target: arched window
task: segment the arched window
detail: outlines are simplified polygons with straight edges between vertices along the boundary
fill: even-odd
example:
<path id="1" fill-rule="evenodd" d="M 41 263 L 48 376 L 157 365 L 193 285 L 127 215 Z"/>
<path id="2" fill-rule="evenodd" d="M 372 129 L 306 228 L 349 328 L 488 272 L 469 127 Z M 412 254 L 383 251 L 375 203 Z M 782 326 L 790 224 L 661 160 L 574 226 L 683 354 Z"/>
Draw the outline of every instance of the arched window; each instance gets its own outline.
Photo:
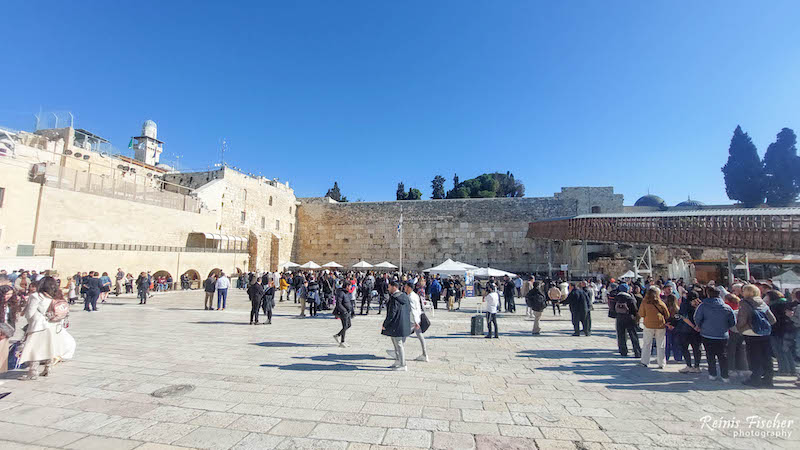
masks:
<path id="1" fill-rule="evenodd" d="M 273 199 L 271 195 L 269 198 L 269 206 L 272 206 L 273 204 Z"/>
<path id="2" fill-rule="evenodd" d="M 592 206 L 591 211 L 592 214 L 597 214 L 601 213 L 601 207 L 599 206 Z"/>

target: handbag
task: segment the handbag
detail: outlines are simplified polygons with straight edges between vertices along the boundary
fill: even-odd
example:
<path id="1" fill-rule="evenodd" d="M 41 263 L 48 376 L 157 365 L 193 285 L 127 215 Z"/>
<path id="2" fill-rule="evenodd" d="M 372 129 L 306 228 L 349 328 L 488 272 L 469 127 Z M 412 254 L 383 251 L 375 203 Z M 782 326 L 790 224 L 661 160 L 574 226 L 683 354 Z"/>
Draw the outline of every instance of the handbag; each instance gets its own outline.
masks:
<path id="1" fill-rule="evenodd" d="M 431 324 L 430 320 L 428 318 L 425 313 L 422 313 L 420 317 L 420 324 L 419 322 L 420 330 L 423 334 L 424 333 L 428 330 Z"/>

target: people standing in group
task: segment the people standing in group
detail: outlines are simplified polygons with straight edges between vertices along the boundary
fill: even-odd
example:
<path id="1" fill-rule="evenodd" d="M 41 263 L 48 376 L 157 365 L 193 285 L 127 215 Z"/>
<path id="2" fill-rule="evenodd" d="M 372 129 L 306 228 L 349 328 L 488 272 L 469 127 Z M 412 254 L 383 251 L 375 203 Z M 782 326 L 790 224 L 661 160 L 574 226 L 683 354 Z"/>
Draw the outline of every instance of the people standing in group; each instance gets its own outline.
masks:
<path id="1" fill-rule="evenodd" d="M 589 313 L 590 304 L 587 295 L 583 289 L 577 287 L 574 282 L 569 284 L 569 292 L 566 298 L 563 302 L 569 306 L 574 330 L 573 336 L 580 336 L 580 328 L 582 327 L 585 336 L 591 336 L 591 330 L 589 327 Z"/>
<path id="2" fill-rule="evenodd" d="M 697 291 L 692 290 L 687 292 L 686 297 L 680 305 L 678 314 L 681 320 L 675 326 L 675 335 L 677 343 L 681 350 L 686 366 L 678 371 L 681 373 L 700 373 L 701 345 L 701 338 L 694 321 L 694 314 L 701 301 Z M 689 349 L 691 346 L 691 353 Z"/>
<path id="3" fill-rule="evenodd" d="M 541 331 L 540 320 L 543 312 L 546 307 L 546 302 L 543 290 L 543 285 L 541 281 L 535 281 L 532 283 L 532 287 L 526 288 L 530 280 L 522 287 L 526 290 L 525 296 L 528 307 L 531 311 L 534 321 L 532 331 L 532 335 L 539 335 Z"/>
<path id="4" fill-rule="evenodd" d="M 707 358 L 710 381 L 717 379 L 717 362 L 718 360 L 722 381 L 727 383 L 729 379 L 727 352 L 728 330 L 736 324 L 736 317 L 730 306 L 726 305 L 720 297 L 720 291 L 716 286 L 710 285 L 705 288 L 706 296 L 695 311 L 695 324 L 701 337 Z"/>
<path id="5" fill-rule="evenodd" d="M 773 289 L 769 289 L 765 294 L 764 299 L 776 319 L 776 323 L 772 327 L 770 342 L 772 347 L 772 354 L 777 359 L 778 375 L 796 376 L 796 367 L 794 350 L 794 329 L 790 314 L 793 312 L 795 304 L 788 301 L 780 291 Z"/>
<path id="6" fill-rule="evenodd" d="M 507 274 L 504 276 L 503 293 L 505 303 L 505 311 L 508 313 L 515 313 L 515 300 L 516 288 L 513 282 Z"/>
<path id="7" fill-rule="evenodd" d="M 756 387 L 773 387 L 773 376 L 772 347 L 770 342 L 772 327 L 777 323 L 777 319 L 768 305 L 762 300 L 759 288 L 751 283 L 742 287 L 742 298 L 737 313 L 736 328 L 741 334 L 745 341 L 746 352 L 751 374 L 749 378 L 742 383 L 746 385 Z"/>
<path id="8" fill-rule="evenodd" d="M 415 333 L 421 345 L 422 354 L 414 360 L 428 362 L 429 360 L 427 349 L 421 326 L 422 322 L 422 301 L 419 295 L 415 290 L 415 284 L 411 281 L 407 281 L 404 286 L 404 291 L 409 301 L 411 321 L 410 325 L 413 333 Z"/>
<path id="9" fill-rule="evenodd" d="M 631 347 L 636 358 L 642 358 L 642 351 L 636 329 L 636 325 L 638 321 L 638 311 L 635 299 L 629 292 L 629 287 L 626 283 L 622 283 L 617 288 L 616 292 L 611 300 L 610 316 L 615 318 L 616 334 L 617 338 L 618 350 L 621 356 L 627 357 L 628 351 L 627 340 L 630 339 L 631 343 Z M 648 353 L 650 349 L 648 346 Z"/>
<path id="10" fill-rule="evenodd" d="M 231 286 L 231 282 L 224 272 L 220 271 L 219 276 L 216 281 L 215 287 L 217 294 L 217 310 L 225 310 L 226 306 L 228 291 Z"/>
<path id="11" fill-rule="evenodd" d="M 744 338 L 735 326 L 729 328 L 728 341 L 726 351 L 728 359 L 729 376 L 741 376 L 745 375 L 749 368 L 746 356 Z M 741 284 L 735 290 L 740 294 L 729 293 L 724 296 L 724 303 L 730 307 L 736 315 L 740 306 Z"/>
<path id="12" fill-rule="evenodd" d="M 101 292 L 101 282 L 99 278 L 96 278 L 97 272 L 90 271 L 87 276 L 83 278 L 83 283 L 82 287 L 85 288 L 86 295 L 84 303 L 84 311 L 97 311 L 97 301 Z"/>
<path id="13" fill-rule="evenodd" d="M 259 310 L 262 304 L 262 300 L 265 291 L 262 282 L 262 276 L 255 279 L 255 283 L 249 286 L 247 290 L 248 297 L 251 303 L 250 321 L 249 325 L 255 325 L 259 324 Z"/>
<path id="14" fill-rule="evenodd" d="M 333 336 L 339 347 L 345 348 L 350 346 L 345 342 L 346 336 L 346 332 L 351 326 L 351 318 L 354 312 L 354 309 L 351 296 L 342 280 L 336 280 L 335 285 L 335 300 L 334 315 L 339 318 L 342 326 L 341 330 Z"/>
<path id="15" fill-rule="evenodd" d="M 651 349 L 655 337 L 657 355 L 657 363 L 659 368 L 662 369 L 666 366 L 666 324 L 667 320 L 670 316 L 668 309 L 660 297 L 660 290 L 657 286 L 652 286 L 647 289 L 640 307 L 638 311 L 643 323 L 644 328 L 641 358 L 640 364 L 645 367 L 648 367 L 651 359 Z"/>
<path id="16" fill-rule="evenodd" d="M 407 337 L 411 334 L 411 314 L 408 296 L 399 289 L 399 281 L 393 280 L 388 283 L 388 289 L 389 297 L 386 307 L 386 315 L 382 327 L 382 334 L 390 337 L 394 348 L 396 361 L 390 368 L 394 370 L 407 371 L 404 345 Z"/>

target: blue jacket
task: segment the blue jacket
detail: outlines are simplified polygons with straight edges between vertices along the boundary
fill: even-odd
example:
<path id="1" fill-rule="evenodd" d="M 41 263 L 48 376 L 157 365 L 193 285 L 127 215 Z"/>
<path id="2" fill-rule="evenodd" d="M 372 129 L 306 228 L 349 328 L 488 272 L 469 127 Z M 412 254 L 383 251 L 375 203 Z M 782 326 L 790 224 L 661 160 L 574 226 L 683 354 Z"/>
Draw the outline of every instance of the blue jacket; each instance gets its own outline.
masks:
<path id="1" fill-rule="evenodd" d="M 441 293 L 442 288 L 438 281 L 435 278 L 431 283 L 429 287 L 430 293 L 432 295 L 437 295 Z"/>
<path id="2" fill-rule="evenodd" d="M 700 329 L 701 336 L 710 339 L 727 339 L 729 335 L 728 330 L 736 324 L 736 318 L 732 309 L 719 298 L 705 298 L 697 308 L 694 315 L 694 322 Z"/>

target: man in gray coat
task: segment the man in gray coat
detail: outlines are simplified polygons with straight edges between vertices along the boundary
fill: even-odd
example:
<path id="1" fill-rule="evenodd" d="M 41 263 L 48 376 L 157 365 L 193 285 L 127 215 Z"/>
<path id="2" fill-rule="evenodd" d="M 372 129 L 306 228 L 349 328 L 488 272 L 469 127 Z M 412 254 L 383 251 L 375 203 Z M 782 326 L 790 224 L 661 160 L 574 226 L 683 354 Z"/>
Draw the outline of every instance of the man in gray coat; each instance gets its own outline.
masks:
<path id="1" fill-rule="evenodd" d="M 407 371 L 404 348 L 405 339 L 411 334 L 411 316 L 410 303 L 407 295 L 399 290 L 399 282 L 392 280 L 388 285 L 389 301 L 388 299 L 385 319 L 382 328 L 382 334 L 391 337 L 395 352 L 396 363 L 391 366 L 391 369 L 401 371 Z"/>

